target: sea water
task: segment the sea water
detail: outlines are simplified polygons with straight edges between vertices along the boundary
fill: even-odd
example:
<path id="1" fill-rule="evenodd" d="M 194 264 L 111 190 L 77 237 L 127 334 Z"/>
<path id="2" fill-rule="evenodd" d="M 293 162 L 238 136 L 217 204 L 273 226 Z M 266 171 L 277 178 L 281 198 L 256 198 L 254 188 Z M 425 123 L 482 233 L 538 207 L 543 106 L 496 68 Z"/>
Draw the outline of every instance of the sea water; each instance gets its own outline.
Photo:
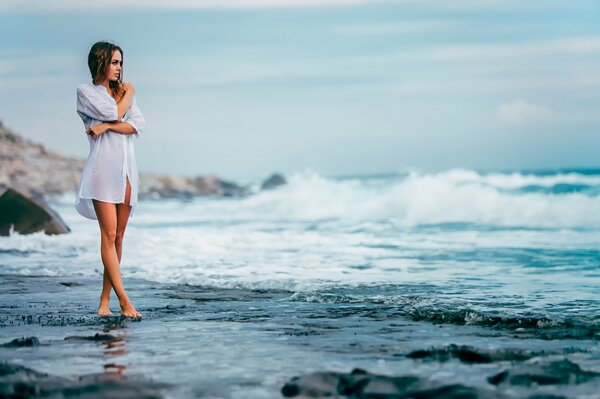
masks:
<path id="1" fill-rule="evenodd" d="M 571 171 L 556 173 L 479 173 L 469 170 L 451 170 L 437 173 L 411 173 L 380 176 L 331 178 L 305 172 L 288 176 L 288 185 L 242 198 L 198 198 L 191 201 L 169 200 L 141 201 L 126 229 L 122 270 L 124 278 L 135 277 L 157 282 L 197 284 L 219 287 L 235 287 L 291 290 L 310 300 L 333 300 L 395 302 L 407 294 L 422 296 L 423 301 L 451 308 L 468 307 L 476 313 L 512 316 L 527 314 L 543 316 L 555 323 L 573 317 L 590 324 L 600 320 L 600 171 Z M 61 236 L 27 235 L 0 239 L 4 272 L 57 275 L 77 272 L 92 275 L 101 265 L 98 255 L 99 229 L 96 221 L 85 219 L 74 211 L 69 196 L 52 203 L 73 231 Z M 357 286 L 369 286 L 369 293 L 352 298 L 335 298 L 332 294 L 320 295 L 325 290 Z M 51 257 L 61 258 L 61 262 L 48 262 Z"/>
<path id="2" fill-rule="evenodd" d="M 593 351 L 600 336 L 600 170 L 480 172 L 460 169 L 437 172 L 411 171 L 387 175 L 326 177 L 313 172 L 302 172 L 286 175 L 287 184 L 272 190 L 260 190 L 257 182 L 251 188 L 254 193 L 246 197 L 205 197 L 188 200 L 140 200 L 125 233 L 122 269 L 124 281 L 134 278 L 175 287 L 201 286 L 207 288 L 256 290 L 284 292 L 288 303 L 325 304 L 332 306 L 364 305 L 370 309 L 394 309 L 396 317 L 427 323 L 478 327 L 492 331 L 528 332 L 528 338 L 550 341 L 566 339 L 584 340 Z M 95 277 L 103 270 L 99 257 L 99 229 L 96 221 L 85 219 L 75 212 L 71 195 L 49 201 L 73 231 L 69 234 L 57 236 L 15 234 L 0 239 L 0 269 L 2 274 Z M 600 371 L 600 361 L 587 360 L 586 367 Z M 446 337 L 437 343 L 447 343 L 453 339 Z"/>

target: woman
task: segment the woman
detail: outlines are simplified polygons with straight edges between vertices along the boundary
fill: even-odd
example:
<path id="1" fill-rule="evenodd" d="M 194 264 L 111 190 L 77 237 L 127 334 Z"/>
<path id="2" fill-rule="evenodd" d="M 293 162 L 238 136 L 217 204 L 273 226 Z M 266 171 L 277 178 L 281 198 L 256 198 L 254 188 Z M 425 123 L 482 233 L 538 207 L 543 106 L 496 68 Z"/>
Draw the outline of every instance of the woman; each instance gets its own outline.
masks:
<path id="1" fill-rule="evenodd" d="M 79 85 L 77 89 L 77 112 L 83 121 L 90 146 L 90 151 L 82 173 L 80 185 L 75 207 L 82 216 L 91 219 L 98 220 L 101 236 L 101 257 L 104 267 L 102 292 L 97 313 L 102 316 L 111 315 L 109 304 L 111 290 L 113 287 L 119 300 L 122 315 L 130 317 L 141 317 L 130 301 L 123 287 L 120 270 L 123 239 L 128 220 L 132 215 L 137 203 L 139 179 L 134 150 L 134 140 L 142 132 L 145 122 L 134 96 L 135 90 L 132 84 L 122 82 L 123 50 L 118 46 L 109 42 L 101 41 L 93 45 L 88 56 L 88 64 L 93 82 Z"/>

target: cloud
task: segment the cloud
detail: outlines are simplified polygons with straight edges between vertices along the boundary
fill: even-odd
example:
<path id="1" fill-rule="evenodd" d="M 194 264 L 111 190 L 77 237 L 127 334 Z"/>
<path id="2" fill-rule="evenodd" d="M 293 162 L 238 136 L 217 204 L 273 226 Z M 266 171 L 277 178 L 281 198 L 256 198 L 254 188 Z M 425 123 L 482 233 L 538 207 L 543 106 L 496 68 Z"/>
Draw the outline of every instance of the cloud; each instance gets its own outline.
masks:
<path id="1" fill-rule="evenodd" d="M 515 101 L 500 105 L 497 112 L 501 121 L 510 125 L 518 125 L 555 122 L 558 119 L 556 113 L 544 106 L 535 104 L 522 100 L 513 100 Z"/>

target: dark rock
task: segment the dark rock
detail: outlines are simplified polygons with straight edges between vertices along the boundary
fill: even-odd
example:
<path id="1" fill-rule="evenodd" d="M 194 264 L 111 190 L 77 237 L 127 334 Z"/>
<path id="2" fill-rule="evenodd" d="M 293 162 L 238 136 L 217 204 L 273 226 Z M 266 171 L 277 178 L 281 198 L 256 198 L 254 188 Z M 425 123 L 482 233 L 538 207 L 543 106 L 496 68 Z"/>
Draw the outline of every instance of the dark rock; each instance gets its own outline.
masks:
<path id="1" fill-rule="evenodd" d="M 287 184 L 286 180 L 282 175 L 278 173 L 273 173 L 270 177 L 263 181 L 263 182 L 261 186 L 261 190 L 266 190 L 275 188 L 279 186 Z"/>
<path id="2" fill-rule="evenodd" d="M 59 284 L 68 287 L 74 287 L 83 286 L 84 284 L 77 282 L 59 282 Z"/>
<path id="3" fill-rule="evenodd" d="M 74 378 L 67 378 L 50 375 L 46 373 L 41 373 L 23 366 L 5 363 L 0 363 L 0 398 L 18 398 L 41 397 L 63 398 L 70 397 L 85 398 L 113 398 L 118 399 L 141 398 L 162 398 L 160 390 L 167 385 L 141 379 L 134 379 L 114 373 L 107 373 L 84 375 Z"/>
<path id="4" fill-rule="evenodd" d="M 341 374 L 333 372 L 319 372 L 303 376 L 296 376 L 283 386 L 281 390 L 282 395 L 286 397 L 293 397 L 301 395 L 308 398 L 323 397 L 332 397 L 336 395 L 338 382 Z"/>
<path id="5" fill-rule="evenodd" d="M 212 177 L 213 185 L 217 188 L 216 192 L 220 195 L 231 197 L 232 196 L 238 196 L 242 195 L 247 194 L 247 190 L 244 187 L 240 186 L 233 182 L 214 177 Z M 202 179 L 207 179 L 206 177 Z"/>
<path id="6" fill-rule="evenodd" d="M 0 345 L 2 347 L 8 348 L 27 347 L 39 346 L 39 341 L 37 337 L 31 336 L 33 337 L 29 337 L 17 338 L 15 339 L 10 342 Z"/>
<path id="7" fill-rule="evenodd" d="M 521 361 L 529 359 L 540 354 L 522 350 L 508 350 L 486 351 L 467 346 L 460 346 L 452 344 L 446 347 L 426 349 L 413 351 L 406 355 L 406 357 L 414 359 L 433 360 L 443 362 L 455 358 L 465 363 L 489 363 L 495 361 Z"/>
<path id="8" fill-rule="evenodd" d="M 0 235 L 5 236 L 9 236 L 11 224 L 14 226 L 14 230 L 22 234 L 29 234 L 43 230 L 47 235 L 58 234 L 64 234 L 70 232 L 69 228 L 58 214 L 40 199 L 29 198 L 24 194 L 14 189 L 9 188 L 0 197 Z"/>
<path id="9" fill-rule="evenodd" d="M 93 336 L 69 336 L 64 339 L 67 340 L 72 340 L 93 341 L 101 342 L 112 341 L 117 340 L 118 337 L 115 336 L 110 334 L 103 334 L 97 333 Z"/>
<path id="10" fill-rule="evenodd" d="M 355 369 L 350 373 L 324 372 L 318 372 L 303 376 L 294 377 L 282 387 L 281 392 L 285 397 L 320 398 L 325 397 L 337 397 L 341 396 L 358 399 L 383 399 L 416 398 L 431 399 L 435 398 L 466 399 L 477 398 L 484 395 L 474 388 L 468 387 L 458 384 L 435 386 L 426 379 L 422 379 L 416 376 L 395 376 L 375 375 L 361 369 Z"/>
<path id="11" fill-rule="evenodd" d="M 579 384 L 600 377 L 600 373 L 584 371 L 576 364 L 566 359 L 545 363 L 524 364 L 518 367 L 501 372 L 488 378 L 488 382 L 493 385 L 506 384 L 526 386 L 530 386 L 535 384 L 540 385 L 573 384 Z"/>

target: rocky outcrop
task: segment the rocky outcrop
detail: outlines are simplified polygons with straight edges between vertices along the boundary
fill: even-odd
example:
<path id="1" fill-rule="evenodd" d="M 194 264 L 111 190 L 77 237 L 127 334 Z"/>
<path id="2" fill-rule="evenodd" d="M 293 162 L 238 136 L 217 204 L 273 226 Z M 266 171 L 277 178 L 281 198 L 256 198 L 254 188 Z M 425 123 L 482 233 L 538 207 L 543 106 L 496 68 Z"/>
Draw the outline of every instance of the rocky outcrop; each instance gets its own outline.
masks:
<path id="1" fill-rule="evenodd" d="M 47 149 L 43 145 L 37 144 L 25 139 L 3 126 L 0 121 L 0 185 L 14 188 L 27 195 L 37 198 L 42 198 L 46 195 L 59 195 L 66 192 L 75 191 L 78 185 L 81 171 L 85 161 L 67 157 Z"/>
<path id="2" fill-rule="evenodd" d="M 275 188 L 279 186 L 287 184 L 287 182 L 284 177 L 280 174 L 278 173 L 274 173 L 268 178 L 264 180 L 261 186 L 261 190 L 266 190 Z"/>
<path id="3" fill-rule="evenodd" d="M 239 186 L 235 183 L 223 180 L 215 176 L 199 177 L 189 177 L 160 175 L 145 173 L 140 176 L 140 199 L 146 199 L 151 198 L 155 199 L 164 198 L 190 198 L 198 196 L 214 195 L 221 196 L 241 196 L 249 193 L 247 188 Z"/>
<path id="4" fill-rule="evenodd" d="M 69 228 L 57 213 L 40 199 L 29 198 L 16 190 L 9 188 L 0 195 L 0 236 L 8 236 L 12 226 L 13 230 L 21 234 L 28 234 L 40 231 L 44 231 L 47 235 L 62 234 L 70 232 Z"/>
<path id="5" fill-rule="evenodd" d="M 14 188 L 29 196 L 40 199 L 48 196 L 77 191 L 84 162 L 83 160 L 68 157 L 47 149 L 42 145 L 31 142 L 5 127 L 0 120 L 0 186 Z M 248 188 L 229 181 L 223 180 L 215 176 L 200 176 L 192 177 L 161 175 L 146 173 L 140 173 L 140 199 L 157 198 L 188 198 L 198 196 L 239 196 L 249 194 Z"/>

